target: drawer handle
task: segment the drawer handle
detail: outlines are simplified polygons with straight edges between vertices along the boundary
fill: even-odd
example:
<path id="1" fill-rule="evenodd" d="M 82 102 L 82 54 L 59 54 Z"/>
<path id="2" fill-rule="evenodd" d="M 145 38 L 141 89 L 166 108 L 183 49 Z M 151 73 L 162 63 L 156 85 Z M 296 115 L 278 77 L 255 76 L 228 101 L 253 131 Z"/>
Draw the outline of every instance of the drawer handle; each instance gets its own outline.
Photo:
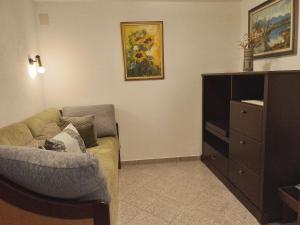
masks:
<path id="1" fill-rule="evenodd" d="M 212 155 L 210 156 L 211 160 L 216 160 L 218 158 L 214 155 Z"/>
<path id="2" fill-rule="evenodd" d="M 245 174 L 245 171 L 241 170 L 240 170 L 237 172 L 241 175 Z"/>
<path id="3" fill-rule="evenodd" d="M 246 142 L 242 140 L 238 143 L 240 143 L 242 145 L 246 144 Z"/>
<path id="4" fill-rule="evenodd" d="M 242 110 L 241 109 L 240 114 L 246 114 L 248 112 L 246 110 Z"/>

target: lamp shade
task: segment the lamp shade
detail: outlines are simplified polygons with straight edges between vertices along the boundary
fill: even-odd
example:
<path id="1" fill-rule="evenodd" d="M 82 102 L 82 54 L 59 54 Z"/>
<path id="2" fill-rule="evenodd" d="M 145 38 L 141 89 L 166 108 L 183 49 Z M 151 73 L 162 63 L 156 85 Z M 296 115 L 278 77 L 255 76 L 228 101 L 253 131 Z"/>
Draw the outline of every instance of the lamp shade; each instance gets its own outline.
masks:
<path id="1" fill-rule="evenodd" d="M 38 71 L 39 74 L 44 74 L 46 70 L 45 69 L 43 66 L 42 67 L 38 67 L 37 71 Z"/>
<path id="2" fill-rule="evenodd" d="M 28 70 L 29 74 L 32 79 L 35 79 L 37 75 L 37 69 L 35 65 L 34 64 L 30 64 L 28 68 Z"/>

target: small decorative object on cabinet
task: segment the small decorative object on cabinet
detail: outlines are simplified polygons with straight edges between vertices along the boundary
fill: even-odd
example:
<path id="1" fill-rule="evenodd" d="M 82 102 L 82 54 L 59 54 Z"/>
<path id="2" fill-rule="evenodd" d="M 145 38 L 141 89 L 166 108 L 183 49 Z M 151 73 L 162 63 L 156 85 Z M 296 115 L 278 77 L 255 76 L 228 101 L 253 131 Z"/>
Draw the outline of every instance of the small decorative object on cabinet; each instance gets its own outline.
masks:
<path id="1" fill-rule="evenodd" d="M 300 141 L 300 84 L 300 71 L 274 71 L 272 72 L 247 72 L 241 73 L 207 74 L 202 75 L 203 83 L 203 150 L 201 159 L 258 220 L 262 224 L 279 221 L 281 213 L 281 203 L 277 193 L 280 186 L 291 185 L 299 182 L 300 174 L 300 155 L 299 151 Z"/>
<path id="2" fill-rule="evenodd" d="M 243 69 L 245 72 L 248 71 L 253 71 L 253 49 L 251 48 L 247 48 L 249 49 L 244 49 L 244 60 Z"/>
<path id="3" fill-rule="evenodd" d="M 146 22 L 121 22 L 121 29 L 123 53 L 124 65 L 125 81 L 134 80 L 164 79 L 163 42 L 163 21 L 148 21 Z"/>
<path id="4" fill-rule="evenodd" d="M 292 54 L 296 53 L 297 47 L 297 38 L 298 5 L 299 0 L 269 0 L 254 8 L 249 11 L 249 15 L 248 22 L 249 20 L 248 31 L 250 33 L 255 33 L 259 34 L 260 38 L 258 41 L 258 45 L 255 46 L 254 51 L 254 58 L 263 58 L 283 55 Z"/>
<path id="5" fill-rule="evenodd" d="M 259 36 L 257 36 L 257 33 L 250 33 L 248 34 L 246 33 L 240 42 L 240 47 L 244 50 L 244 54 L 243 71 L 246 72 L 252 72 L 253 70 L 253 50 L 255 47 L 257 43 Z"/>

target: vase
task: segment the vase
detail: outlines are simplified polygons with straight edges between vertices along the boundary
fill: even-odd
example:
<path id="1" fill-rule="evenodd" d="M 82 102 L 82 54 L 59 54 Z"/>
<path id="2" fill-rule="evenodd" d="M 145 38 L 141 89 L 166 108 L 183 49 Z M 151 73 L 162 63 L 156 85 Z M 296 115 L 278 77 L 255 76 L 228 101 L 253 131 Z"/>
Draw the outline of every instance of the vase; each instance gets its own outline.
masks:
<path id="1" fill-rule="evenodd" d="M 244 49 L 244 58 L 243 71 L 246 72 L 253 71 L 253 49 L 251 48 L 246 48 L 248 49 Z"/>

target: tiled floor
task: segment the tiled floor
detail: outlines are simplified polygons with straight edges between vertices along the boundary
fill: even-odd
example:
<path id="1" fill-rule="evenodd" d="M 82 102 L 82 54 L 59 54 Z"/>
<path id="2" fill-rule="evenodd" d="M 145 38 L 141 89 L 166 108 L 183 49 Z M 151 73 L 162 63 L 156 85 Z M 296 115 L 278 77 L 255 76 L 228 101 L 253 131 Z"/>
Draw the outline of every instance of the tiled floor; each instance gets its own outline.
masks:
<path id="1" fill-rule="evenodd" d="M 258 225 L 257 221 L 231 193 L 224 186 L 200 161 L 180 161 L 176 162 L 136 165 L 127 165 L 123 166 L 120 172 L 120 195 L 119 218 L 119 225 Z"/>

